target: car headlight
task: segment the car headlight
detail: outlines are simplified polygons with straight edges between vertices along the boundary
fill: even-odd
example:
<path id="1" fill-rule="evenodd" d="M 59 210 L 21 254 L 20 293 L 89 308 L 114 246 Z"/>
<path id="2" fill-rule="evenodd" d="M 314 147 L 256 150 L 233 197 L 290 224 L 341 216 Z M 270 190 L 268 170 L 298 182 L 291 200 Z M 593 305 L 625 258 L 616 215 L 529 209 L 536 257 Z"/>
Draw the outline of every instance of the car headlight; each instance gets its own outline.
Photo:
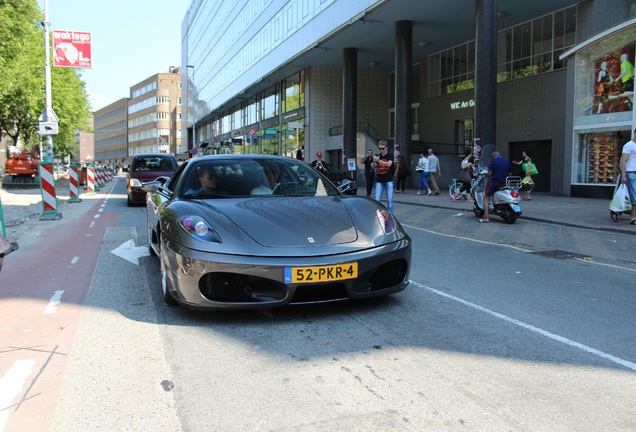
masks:
<path id="1" fill-rule="evenodd" d="M 142 186 L 141 182 L 137 179 L 135 178 L 131 178 L 129 181 L 130 188 L 131 187 L 136 187 L 140 188 Z"/>
<path id="2" fill-rule="evenodd" d="M 178 219 L 178 225 L 187 233 L 191 236 L 199 240 L 204 241 L 217 243 L 221 243 L 221 240 L 217 233 L 214 229 L 206 220 L 199 216 L 183 216 Z"/>
<path id="3" fill-rule="evenodd" d="M 393 234 L 396 230 L 397 226 L 395 219 L 391 213 L 387 210 L 383 210 L 377 209 L 376 211 L 376 215 L 380 225 L 385 235 Z"/>

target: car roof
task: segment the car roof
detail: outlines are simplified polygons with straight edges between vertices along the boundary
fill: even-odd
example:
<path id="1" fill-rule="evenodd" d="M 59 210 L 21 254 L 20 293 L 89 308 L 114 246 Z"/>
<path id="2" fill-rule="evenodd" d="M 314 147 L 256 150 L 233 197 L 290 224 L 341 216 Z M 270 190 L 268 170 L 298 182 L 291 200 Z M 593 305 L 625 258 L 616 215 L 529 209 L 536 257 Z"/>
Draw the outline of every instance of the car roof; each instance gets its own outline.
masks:
<path id="1" fill-rule="evenodd" d="M 152 157 L 166 157 L 175 158 L 174 154 L 168 153 L 137 153 L 133 155 L 133 159 L 140 158 L 145 157 L 143 158 Z"/>

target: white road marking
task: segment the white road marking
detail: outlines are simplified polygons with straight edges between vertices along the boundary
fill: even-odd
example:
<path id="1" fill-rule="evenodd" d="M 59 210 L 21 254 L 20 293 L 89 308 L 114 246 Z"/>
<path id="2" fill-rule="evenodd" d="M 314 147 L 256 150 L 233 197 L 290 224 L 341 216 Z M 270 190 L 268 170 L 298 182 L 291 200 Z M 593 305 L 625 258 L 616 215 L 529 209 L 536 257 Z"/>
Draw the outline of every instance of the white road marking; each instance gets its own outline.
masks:
<path id="1" fill-rule="evenodd" d="M 115 249 L 110 252 L 115 255 L 120 257 L 136 265 L 139 265 L 139 259 L 145 256 L 149 256 L 149 252 L 148 248 L 143 246 L 135 247 L 135 241 L 132 239 L 127 241 Z"/>
<path id="2" fill-rule="evenodd" d="M 487 244 L 493 246 L 497 246 L 515 250 L 518 251 L 528 253 L 533 253 L 536 251 L 521 248 L 512 245 L 497 243 L 490 241 L 486 241 L 475 239 L 469 237 L 465 237 L 449 234 L 445 234 L 422 228 L 405 224 L 402 224 L 402 226 L 436 235 L 459 239 L 473 242 L 483 244 Z M 606 264 L 588 260 L 577 258 L 573 258 L 576 260 L 591 264 L 613 268 L 618 270 L 622 270 L 632 272 L 636 272 L 636 269 L 618 266 L 610 264 Z"/>
<path id="3" fill-rule="evenodd" d="M 61 303 L 61 299 L 62 295 L 64 292 L 64 290 L 56 290 L 54 295 L 51 298 L 48 304 L 44 310 L 43 314 L 52 314 L 56 312 L 57 310 L 57 306 Z"/>
<path id="4" fill-rule="evenodd" d="M 472 242 L 494 246 L 499 246 L 523 252 L 530 253 L 534 251 L 525 249 L 510 245 L 507 244 L 495 243 L 491 241 L 484 241 L 468 237 L 464 237 L 450 234 L 446 234 L 410 225 L 403 224 L 401 225 L 413 229 L 414 229 L 441 236 L 453 238 L 470 241 Z"/>
<path id="5" fill-rule="evenodd" d="M 0 380 L 0 432 L 4 430 L 9 417 L 10 410 L 9 408 L 17 395 L 22 391 L 25 382 L 29 375 L 33 372 L 33 368 L 35 364 L 35 359 L 28 359 L 26 360 L 20 360 L 16 361 Z"/>
<path id="6" fill-rule="evenodd" d="M 93 220 L 89 226 L 89 228 L 92 228 L 95 224 L 95 223 Z"/>
<path id="7" fill-rule="evenodd" d="M 100 214 L 96 214 L 94 217 L 95 219 L 100 217 Z"/>
<path id="8" fill-rule="evenodd" d="M 426 289 L 431 292 L 462 304 L 495 317 L 509 323 L 513 324 L 554 340 L 597 356 L 630 369 L 636 372 L 636 363 L 631 362 L 611 355 L 599 350 L 536 327 L 526 323 L 507 316 L 454 296 L 414 281 L 409 281 L 418 287 Z"/>
<path id="9" fill-rule="evenodd" d="M 71 264 L 75 264 L 79 262 L 80 258 L 81 257 L 77 256 L 73 258 L 71 262 Z"/>

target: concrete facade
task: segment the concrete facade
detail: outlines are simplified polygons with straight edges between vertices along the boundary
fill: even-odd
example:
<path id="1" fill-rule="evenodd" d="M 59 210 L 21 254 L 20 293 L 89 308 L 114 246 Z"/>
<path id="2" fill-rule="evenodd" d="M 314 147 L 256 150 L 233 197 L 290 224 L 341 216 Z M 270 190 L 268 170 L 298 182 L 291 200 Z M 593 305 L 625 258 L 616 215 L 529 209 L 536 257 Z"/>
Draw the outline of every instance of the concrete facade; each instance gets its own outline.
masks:
<path id="1" fill-rule="evenodd" d="M 455 14 L 429 3 L 414 4 L 406 0 L 387 2 L 333 0 L 321 3 L 318 9 L 301 9 L 298 1 L 280 2 L 264 11 L 272 22 L 281 21 L 281 35 L 272 35 L 274 46 L 252 58 L 248 53 L 252 42 L 271 35 L 260 30 L 268 28 L 261 14 L 253 23 L 234 10 L 218 17 L 210 14 L 211 1 L 195 0 L 183 23 L 183 61 L 192 66 L 193 76 L 183 94 L 196 99 L 198 127 L 208 132 L 206 139 L 212 142 L 221 140 L 223 136 L 242 137 L 248 127 L 264 133 L 264 127 L 284 129 L 283 120 L 243 124 L 227 119 L 241 114 L 247 99 L 257 100 L 298 70 L 305 70 L 304 143 L 306 161 L 314 160 L 316 150 L 326 152 L 328 162 L 341 163 L 342 137 L 337 131 L 343 124 L 343 53 L 349 47 L 357 49 L 357 123 L 372 125 L 376 134 L 395 144 L 396 110 L 398 105 L 394 87 L 396 67 L 396 23 L 410 20 L 413 24 L 413 66 L 412 97 L 411 165 L 420 151 L 433 146 L 448 174 L 459 164 L 464 148 L 472 146 L 479 121 L 474 88 L 432 94 L 429 72 L 436 54 L 448 52 L 475 39 L 475 13 L 482 1 L 453 1 L 458 7 Z M 636 11 L 630 0 L 536 1 L 531 3 L 499 0 L 496 12 L 487 8 L 492 18 L 496 14 L 500 56 L 518 58 L 521 66 L 512 65 L 512 74 L 526 68 L 549 66 L 548 70 L 526 73 L 499 81 L 490 91 L 496 94 L 496 146 L 509 159 L 520 159 L 522 150 L 531 150 L 542 173 L 535 179 L 536 190 L 558 194 L 611 194 L 613 188 L 609 176 L 601 183 L 579 167 L 588 164 L 589 151 L 585 146 L 594 130 L 573 134 L 575 64 L 559 57 L 564 51 L 633 16 Z M 228 17 L 245 19 L 249 29 L 235 40 L 231 37 L 216 39 L 214 65 L 207 64 L 203 40 L 218 38 L 222 31 L 208 35 L 197 23 L 221 30 L 229 26 Z M 546 50 L 524 56 L 520 42 L 511 43 L 513 37 L 535 50 L 543 42 L 538 39 L 523 39 L 532 33 L 536 20 L 545 20 L 544 32 L 554 32 L 553 47 L 545 60 Z M 357 159 L 374 140 L 359 127 Z M 612 127 L 623 136 L 634 116 L 633 110 L 630 119 Z M 306 12 L 307 16 L 287 28 L 285 18 Z M 593 118 L 600 133 L 612 118 Z M 324 29 L 317 24 L 330 18 L 335 21 Z M 234 77 L 225 72 L 225 66 L 238 68 Z M 225 79 L 213 82 L 216 72 Z M 595 92 L 593 83 L 589 83 L 591 98 Z M 507 66 L 499 63 L 498 74 Z M 468 82 L 475 79 L 469 74 L 464 80 Z M 248 67 L 254 60 L 256 68 Z"/>

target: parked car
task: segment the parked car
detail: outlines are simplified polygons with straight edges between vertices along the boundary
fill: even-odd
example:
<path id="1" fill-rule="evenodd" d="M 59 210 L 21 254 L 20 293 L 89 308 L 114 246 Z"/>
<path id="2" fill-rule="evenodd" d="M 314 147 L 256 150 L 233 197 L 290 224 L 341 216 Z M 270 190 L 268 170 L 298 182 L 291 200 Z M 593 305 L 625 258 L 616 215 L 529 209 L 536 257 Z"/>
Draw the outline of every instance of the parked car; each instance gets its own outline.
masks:
<path id="1" fill-rule="evenodd" d="M 209 309 L 270 308 L 290 304 L 313 303 L 389 295 L 405 289 L 408 284 L 411 259 L 411 240 L 394 216 L 379 202 L 361 197 L 344 195 L 308 164 L 288 157 L 259 155 L 216 155 L 190 159 L 165 183 L 158 181 L 145 183 L 143 189 L 151 193 L 147 202 L 149 250 L 159 257 L 163 298 L 167 304 L 179 303 L 192 309 Z"/>
<path id="2" fill-rule="evenodd" d="M 146 202 L 146 192 L 142 188 L 142 182 L 155 180 L 159 177 L 170 177 L 177 169 L 177 161 L 173 154 L 157 153 L 144 153 L 134 155 L 131 162 L 130 167 L 127 171 L 127 202 L 128 206 L 143 204 Z"/>
<path id="3" fill-rule="evenodd" d="M 330 164 L 324 164 L 327 170 L 326 174 L 327 178 L 335 184 L 342 193 L 350 195 L 357 195 L 357 183 L 352 179 L 350 175 L 342 171 L 334 165 Z"/>

